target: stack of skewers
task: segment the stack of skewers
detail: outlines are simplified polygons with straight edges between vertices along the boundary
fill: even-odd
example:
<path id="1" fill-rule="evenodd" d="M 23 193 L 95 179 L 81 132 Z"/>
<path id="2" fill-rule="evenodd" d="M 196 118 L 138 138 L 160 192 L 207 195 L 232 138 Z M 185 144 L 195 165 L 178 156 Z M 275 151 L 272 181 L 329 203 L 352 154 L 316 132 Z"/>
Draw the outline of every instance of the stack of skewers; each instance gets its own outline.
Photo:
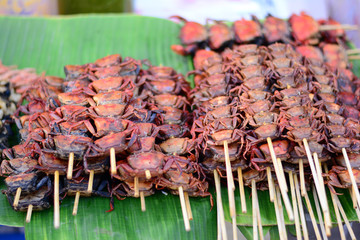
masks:
<path id="1" fill-rule="evenodd" d="M 173 46 L 174 50 L 182 54 L 194 53 L 195 87 L 192 91 L 184 77 L 168 67 L 143 67 L 148 62 L 112 55 L 88 64 L 65 66 L 66 80 L 42 76 L 34 78 L 29 86 L 22 87 L 18 84 L 17 90 L 28 103 L 18 108 L 15 117 L 22 139 L 21 144 L 5 150 L 1 170 L 8 188 L 5 193 L 14 209 L 28 212 L 26 221 L 30 221 L 31 211 L 49 208 L 54 201 L 54 227 L 60 227 L 59 205 L 61 199 L 67 195 L 75 195 L 73 214 L 76 215 L 80 196 L 88 197 L 93 195 L 110 198 L 111 210 L 114 198 L 141 197 L 141 209 L 145 211 L 145 196 L 153 195 L 156 189 L 166 189 L 180 197 L 185 227 L 189 232 L 192 217 L 189 196 L 209 196 L 207 179 L 214 179 L 216 189 L 219 230 L 223 239 L 227 239 L 220 190 L 222 178 L 226 179 L 234 239 L 236 239 L 235 179 L 239 184 L 242 213 L 247 212 L 245 199 L 244 186 L 252 187 L 254 237 L 263 236 L 257 190 L 268 190 L 275 209 L 281 240 L 286 238 L 282 200 L 290 221 L 294 221 L 298 238 L 308 238 L 302 196 L 305 200 L 317 238 L 321 237 L 307 193 L 309 189 L 313 190 L 323 238 L 330 235 L 331 221 L 325 186 L 329 186 L 341 235 L 344 240 L 340 212 L 354 238 L 346 216 L 335 193 L 335 187 L 350 188 L 354 206 L 359 216 L 360 198 L 357 186 L 359 146 L 359 101 L 356 77 L 352 74 L 345 46 L 345 36 L 342 27 L 332 21 L 317 22 L 305 14 L 292 16 L 288 22 L 269 16 L 262 26 L 256 19 L 235 21 L 232 30 L 222 22 L 216 21 L 208 29 L 194 22 L 186 22 L 180 36 L 184 46 Z M 208 44 L 213 51 L 202 49 Z M 23 77 L 13 83 L 26 81 Z"/>

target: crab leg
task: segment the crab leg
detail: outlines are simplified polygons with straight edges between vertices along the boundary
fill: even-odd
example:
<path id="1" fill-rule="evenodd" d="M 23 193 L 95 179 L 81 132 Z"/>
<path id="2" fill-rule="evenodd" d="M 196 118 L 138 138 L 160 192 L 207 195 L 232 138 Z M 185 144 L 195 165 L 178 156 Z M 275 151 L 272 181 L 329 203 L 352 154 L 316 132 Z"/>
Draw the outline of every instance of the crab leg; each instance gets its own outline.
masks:
<path id="1" fill-rule="evenodd" d="M 115 150 L 114 148 L 110 148 L 110 163 L 111 173 L 112 175 L 116 174 L 116 161 Z"/>
<path id="2" fill-rule="evenodd" d="M 227 234 L 225 225 L 224 212 L 222 203 L 221 192 L 221 187 L 219 175 L 217 171 L 215 169 L 214 172 L 214 176 L 216 192 L 217 212 L 218 210 L 220 226 L 222 237 L 223 240 L 227 240 Z"/>
<path id="3" fill-rule="evenodd" d="M 68 165 L 67 178 L 68 179 L 72 179 L 73 170 L 74 158 L 74 154 L 72 151 L 69 155 Z"/>
<path id="4" fill-rule="evenodd" d="M 346 166 L 348 170 L 352 184 L 353 192 L 355 195 L 357 202 L 357 206 L 360 206 L 360 195 L 358 190 L 357 185 L 352 169 L 347 153 L 345 148 L 342 148 L 342 152 L 345 160 Z"/>
<path id="5" fill-rule="evenodd" d="M 178 190 L 179 190 L 179 194 L 181 206 L 183 217 L 185 228 L 185 229 L 188 233 L 191 229 L 190 226 L 190 224 L 186 208 L 186 205 L 184 195 L 183 187 L 181 185 Z"/>
<path id="6" fill-rule="evenodd" d="M 32 213 L 33 207 L 33 205 L 31 204 L 28 206 L 26 218 L 26 223 L 29 223 L 31 220 Z"/>
<path id="7" fill-rule="evenodd" d="M 21 188 L 19 187 L 18 187 L 16 192 L 13 204 L 14 207 L 17 207 L 20 199 L 21 192 Z"/>
<path id="8" fill-rule="evenodd" d="M 60 218 L 59 201 L 59 171 L 57 170 L 54 175 L 54 228 L 57 229 L 60 227 Z"/>
<path id="9" fill-rule="evenodd" d="M 296 235 L 298 240 L 301 240 L 301 232 L 299 215 L 297 203 L 295 190 L 294 183 L 293 174 L 290 170 L 288 174 L 289 176 L 290 187 L 292 200 L 294 213 L 295 226 L 296 230 Z"/>
<path id="10" fill-rule="evenodd" d="M 292 221 L 294 220 L 294 216 L 289 197 L 287 194 L 288 190 L 284 174 L 284 172 L 280 170 L 283 168 L 278 165 L 282 163 L 276 159 L 275 151 L 270 137 L 268 137 L 267 140 L 269 147 L 271 155 L 271 156 L 275 170 L 276 175 L 279 183 L 281 194 L 284 201 L 285 207 L 290 221 Z"/>

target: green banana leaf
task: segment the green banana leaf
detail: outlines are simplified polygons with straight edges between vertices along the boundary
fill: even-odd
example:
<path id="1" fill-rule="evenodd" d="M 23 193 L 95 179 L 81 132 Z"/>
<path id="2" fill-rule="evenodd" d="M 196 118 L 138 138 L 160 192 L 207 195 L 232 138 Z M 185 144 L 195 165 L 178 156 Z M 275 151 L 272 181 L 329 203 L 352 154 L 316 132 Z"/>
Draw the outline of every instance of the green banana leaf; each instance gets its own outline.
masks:
<path id="1" fill-rule="evenodd" d="M 0 28 L 3 32 L 0 36 L 0 58 L 5 65 L 16 65 L 20 68 L 32 67 L 37 69 L 38 73 L 45 72 L 49 75 L 64 76 L 63 66 L 67 64 L 82 64 L 94 61 L 99 58 L 110 54 L 119 53 L 124 57 L 129 56 L 139 59 L 148 59 L 155 65 L 170 66 L 184 74 L 193 69 L 191 58 L 177 55 L 170 50 L 170 45 L 179 43 L 178 34 L 181 26 L 168 20 L 132 15 L 80 15 L 69 17 L 42 18 L 0 17 Z M 146 199 L 147 211 L 143 213 L 140 209 L 140 200 L 131 198 L 121 201 L 115 200 L 115 210 L 109 213 L 105 212 L 109 207 L 109 199 L 97 198 L 80 198 L 78 216 L 72 216 L 72 207 L 74 200 L 71 196 L 62 201 L 60 214 L 61 226 L 57 231 L 53 227 L 53 213 L 52 208 L 42 212 L 34 212 L 31 223 L 24 225 L 25 214 L 13 211 L 6 199 L 5 195 L 0 195 L 0 224 L 12 226 L 25 226 L 26 239 L 111 239 L 115 238 L 124 239 L 213 239 L 217 238 L 216 219 L 216 203 L 212 211 L 209 198 L 191 198 L 191 205 L 194 218 L 191 222 L 191 232 L 185 232 L 178 196 L 167 195 L 159 193 Z M 252 226 L 250 189 L 246 188 L 247 214 L 242 214 L 240 210 L 240 199 L 238 189 L 235 193 L 237 206 L 237 223 L 240 229 L 248 239 L 252 239 Z M 273 205 L 269 200 L 268 191 L 258 191 L 259 201 L 264 233 L 270 230 L 270 226 L 276 225 L 275 211 Z M 356 215 L 351 205 L 349 194 L 345 191 L 340 199 L 351 220 L 356 220 Z M 222 187 L 222 194 L 225 212 L 227 221 L 231 222 L 229 211 L 226 188 Z M 0 181 L 0 190 L 5 188 L 3 181 Z M 289 222 L 285 212 L 286 224 L 294 224 Z M 211 190 L 215 199 L 214 189 Z M 336 218 L 332 213 L 333 222 Z"/>

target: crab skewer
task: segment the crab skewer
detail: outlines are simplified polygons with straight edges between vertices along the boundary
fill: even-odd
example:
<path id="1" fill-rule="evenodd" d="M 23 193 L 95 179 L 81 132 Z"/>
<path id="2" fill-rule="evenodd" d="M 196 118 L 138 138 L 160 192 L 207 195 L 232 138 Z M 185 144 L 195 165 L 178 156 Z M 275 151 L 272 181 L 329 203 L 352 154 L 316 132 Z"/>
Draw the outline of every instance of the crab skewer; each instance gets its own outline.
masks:
<path id="1" fill-rule="evenodd" d="M 315 234 L 317 239 L 322 239 L 320 233 L 319 229 L 318 228 L 314 213 L 311 205 L 309 197 L 307 193 L 307 191 L 304 197 L 311 220 L 314 230 Z"/>
<path id="2" fill-rule="evenodd" d="M 21 189 L 19 186 L 16 191 L 16 192 L 13 204 L 14 207 L 17 207 L 20 199 L 21 193 Z"/>
<path id="3" fill-rule="evenodd" d="M 270 201 L 273 202 L 274 202 L 275 189 L 274 184 L 274 183 L 271 172 L 271 168 L 269 167 L 266 168 L 267 174 L 268 183 L 269 187 L 269 191 Z"/>
<path id="4" fill-rule="evenodd" d="M 111 173 L 112 175 L 116 174 L 116 161 L 115 150 L 114 148 L 110 148 L 110 165 Z"/>
<path id="5" fill-rule="evenodd" d="M 73 209 L 72 215 L 77 215 L 78 207 L 80 196 L 80 191 L 77 191 L 75 195 L 75 197 Z M 94 170 L 90 170 L 89 177 L 89 181 L 88 185 L 87 192 L 91 194 L 93 189 L 94 174 Z"/>
<path id="6" fill-rule="evenodd" d="M 67 175 L 67 179 L 72 179 L 73 170 L 74 160 L 74 154 L 72 151 L 69 155 L 68 166 Z"/>
<path id="7" fill-rule="evenodd" d="M 32 214 L 33 206 L 31 203 L 28 207 L 26 217 L 26 221 L 25 219 L 26 223 L 28 223 L 32 220 L 31 219 Z"/>
<path id="8" fill-rule="evenodd" d="M 188 192 L 184 192 L 185 201 L 186 205 L 187 212 L 188 214 L 189 220 L 193 220 L 192 212 L 189 198 Z"/>
<path id="9" fill-rule="evenodd" d="M 286 239 L 286 229 L 283 228 L 282 220 L 280 212 L 280 208 L 277 194 L 276 195 L 277 191 L 274 195 L 274 204 L 276 217 L 277 223 L 280 239 Z"/>
<path id="10" fill-rule="evenodd" d="M 256 186 L 256 181 L 254 180 L 251 181 L 254 182 L 255 188 L 255 189 L 254 193 L 253 198 L 255 198 L 256 208 L 256 213 L 258 225 L 259 231 L 260 240 L 263 240 L 264 238 L 263 229 L 261 219 L 259 203 L 258 198 Z"/>
<path id="11" fill-rule="evenodd" d="M 251 181 L 252 195 L 252 206 L 253 224 L 253 236 L 254 240 L 258 240 L 259 236 L 258 237 L 259 232 L 258 227 L 258 216 L 257 218 L 258 213 L 256 207 L 257 209 L 256 198 L 256 184 L 255 180 L 253 180 Z"/>
<path id="12" fill-rule="evenodd" d="M 282 230 L 282 237 L 283 239 L 287 239 L 286 227 L 285 225 L 284 214 L 283 207 L 280 195 L 280 192 L 278 187 L 276 187 L 276 192 L 278 208 L 279 208 L 278 210 L 279 214 L 280 222 Z"/>
<path id="13" fill-rule="evenodd" d="M 183 217 L 185 229 L 188 233 L 191 230 L 190 225 L 189 218 L 187 212 L 185 200 L 184 195 L 183 187 L 181 186 L 177 189 L 179 190 L 179 194 L 181 206 Z"/>
<path id="14" fill-rule="evenodd" d="M 337 196 L 337 195 L 334 194 L 334 198 L 336 203 L 337 204 L 341 214 L 343 218 L 348 230 L 351 237 L 351 239 L 356 239 L 356 237 L 351 226 L 349 221 L 343 208 L 340 201 Z"/>
<path id="15" fill-rule="evenodd" d="M 306 191 L 305 183 L 304 168 L 303 159 L 300 159 L 299 162 L 299 169 L 300 181 L 300 185 L 301 195 L 304 196 Z"/>

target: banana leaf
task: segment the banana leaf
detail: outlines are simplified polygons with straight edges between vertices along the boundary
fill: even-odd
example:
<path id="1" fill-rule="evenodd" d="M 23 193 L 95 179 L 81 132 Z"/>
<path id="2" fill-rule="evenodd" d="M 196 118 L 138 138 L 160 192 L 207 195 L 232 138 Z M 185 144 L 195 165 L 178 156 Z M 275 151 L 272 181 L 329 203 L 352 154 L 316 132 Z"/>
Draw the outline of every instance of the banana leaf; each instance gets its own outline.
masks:
<path id="1" fill-rule="evenodd" d="M 45 18 L 0 17 L 0 28 L 3 32 L 0 36 L 0 58 L 5 65 L 16 65 L 20 68 L 32 67 L 37 69 L 38 73 L 45 72 L 49 75 L 64 76 L 63 66 L 67 64 L 82 64 L 94 61 L 99 58 L 110 54 L 119 53 L 124 57 L 129 56 L 138 59 L 147 59 L 154 65 L 170 66 L 184 74 L 193 69 L 191 58 L 177 55 L 170 50 L 170 45 L 179 43 L 178 37 L 180 25 L 167 20 L 133 15 L 78 15 L 80 16 Z M 73 197 L 68 197 L 63 200 L 60 213 L 61 227 L 57 231 L 53 227 L 53 213 L 52 208 L 46 211 L 33 213 L 32 221 L 28 224 L 24 224 L 25 214 L 13 211 L 6 199 L 5 195 L 0 195 L 0 224 L 12 226 L 25 226 L 26 239 L 111 239 L 115 238 L 124 239 L 213 239 L 217 238 L 216 227 L 216 206 L 212 209 L 208 198 L 191 198 L 191 204 L 194 218 L 191 222 L 191 232 L 187 233 L 184 229 L 179 197 L 160 193 L 145 199 L 147 211 L 143 213 L 140 209 L 140 200 L 131 198 L 121 201 L 115 200 L 115 210 L 109 213 L 105 212 L 109 207 L 109 199 L 99 198 L 80 198 L 78 216 L 72 216 Z M 252 238 L 252 227 L 250 189 L 246 188 L 247 214 L 242 214 L 240 210 L 240 199 L 238 189 L 235 193 L 237 206 L 237 224 L 247 238 Z M 275 211 L 269 200 L 268 191 L 259 192 L 259 202 L 262 221 L 266 231 L 276 224 Z M 351 220 L 356 220 L 356 215 L 351 206 L 350 195 L 346 192 L 340 199 Z M 223 186 L 222 194 L 226 218 L 230 223 L 228 200 L 226 190 Z M 0 181 L 0 190 L 5 188 L 3 181 Z M 289 222 L 285 212 L 286 224 L 294 224 Z M 215 198 L 214 190 L 210 190 Z M 333 221 L 336 219 L 332 214 Z"/>

